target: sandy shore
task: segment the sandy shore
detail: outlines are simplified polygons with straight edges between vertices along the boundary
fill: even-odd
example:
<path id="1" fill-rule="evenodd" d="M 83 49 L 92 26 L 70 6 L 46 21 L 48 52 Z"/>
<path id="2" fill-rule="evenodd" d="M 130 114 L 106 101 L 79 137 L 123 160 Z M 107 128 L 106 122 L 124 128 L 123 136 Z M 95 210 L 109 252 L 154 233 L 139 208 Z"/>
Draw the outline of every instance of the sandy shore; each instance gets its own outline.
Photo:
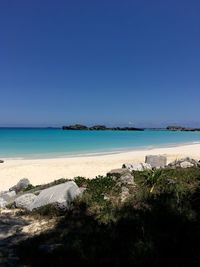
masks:
<path id="1" fill-rule="evenodd" d="M 123 163 L 136 162 L 144 162 L 145 156 L 151 154 L 156 155 L 161 154 L 167 156 L 169 162 L 173 160 L 187 156 L 191 157 L 195 159 L 200 159 L 200 144 L 192 144 L 190 145 L 185 145 L 162 148 L 157 148 L 142 150 L 138 150 L 114 154 L 91 156 L 72 157 L 48 159 L 5 159 L 4 163 L 0 165 L 0 191 L 6 190 L 17 183 L 22 178 L 29 178 L 29 179 L 33 185 L 46 183 L 61 178 L 72 178 L 78 176 L 82 176 L 90 178 L 94 177 L 97 175 L 105 175 L 110 170 L 114 168 L 120 168 Z"/>

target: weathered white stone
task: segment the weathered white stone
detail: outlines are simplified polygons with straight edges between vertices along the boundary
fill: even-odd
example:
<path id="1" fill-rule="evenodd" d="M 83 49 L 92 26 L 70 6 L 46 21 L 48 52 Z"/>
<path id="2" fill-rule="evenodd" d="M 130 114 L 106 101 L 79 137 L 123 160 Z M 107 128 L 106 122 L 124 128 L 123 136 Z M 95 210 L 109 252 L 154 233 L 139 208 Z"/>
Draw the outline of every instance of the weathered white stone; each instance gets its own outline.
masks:
<path id="1" fill-rule="evenodd" d="M 37 196 L 31 193 L 27 193 L 29 194 L 25 194 L 15 199 L 14 203 L 17 208 L 28 209 L 29 209 L 30 206 L 34 201 L 37 197 Z"/>
<path id="2" fill-rule="evenodd" d="M 152 168 L 150 164 L 146 163 L 126 163 L 128 164 L 123 164 L 123 168 L 125 168 L 131 171 L 138 171 L 151 170 Z"/>
<path id="3" fill-rule="evenodd" d="M 11 203 L 13 200 L 14 202 L 14 200 L 16 196 L 16 192 L 14 191 L 10 191 L 12 192 L 6 192 L 2 194 L 1 193 L 1 198 L 2 198 L 9 203 Z"/>
<path id="4" fill-rule="evenodd" d="M 8 201 L 6 201 L 2 198 L 0 196 L 0 208 L 5 208 L 8 203 L 6 202 Z"/>
<path id="5" fill-rule="evenodd" d="M 174 168 L 176 167 L 187 168 L 192 167 L 196 166 L 194 167 L 200 166 L 200 165 L 199 161 L 197 161 L 188 157 L 178 160 L 176 160 L 168 164 L 168 166 L 173 168 L 174 166 Z"/>
<path id="6" fill-rule="evenodd" d="M 152 168 L 162 168 L 166 166 L 167 162 L 167 158 L 165 156 L 159 155 L 147 155 L 145 159 L 145 163 L 150 164 Z"/>
<path id="7" fill-rule="evenodd" d="M 194 166 L 195 165 L 187 161 L 183 161 L 185 162 L 181 162 L 180 165 L 181 168 L 189 168 Z"/>
<path id="8" fill-rule="evenodd" d="M 10 191 L 14 191 L 13 190 L 17 192 L 18 192 L 27 188 L 30 184 L 30 183 L 29 179 L 25 178 L 24 178 L 20 180 L 16 185 L 9 189 Z"/>
<path id="9" fill-rule="evenodd" d="M 75 198 L 82 193 L 81 192 L 81 191 L 75 182 L 71 181 L 62 184 L 51 187 L 41 191 L 41 192 L 36 198 L 33 203 L 29 206 L 29 210 L 37 209 L 38 208 L 51 204 L 55 205 L 56 207 L 63 208 L 70 208 L 70 205 Z"/>

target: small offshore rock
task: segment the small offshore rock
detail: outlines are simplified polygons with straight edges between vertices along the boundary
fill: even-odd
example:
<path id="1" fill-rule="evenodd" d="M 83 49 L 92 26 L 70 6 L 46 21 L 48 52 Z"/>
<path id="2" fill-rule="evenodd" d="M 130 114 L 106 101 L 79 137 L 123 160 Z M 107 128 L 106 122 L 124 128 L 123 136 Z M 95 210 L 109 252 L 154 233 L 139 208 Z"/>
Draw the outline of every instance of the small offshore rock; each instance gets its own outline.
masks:
<path id="1" fill-rule="evenodd" d="M 34 202 L 37 197 L 37 196 L 31 193 L 27 193 L 29 194 L 25 194 L 15 199 L 14 203 L 16 208 L 28 209 L 29 210 L 30 205 Z"/>
<path id="2" fill-rule="evenodd" d="M 8 204 L 7 201 L 6 201 L 2 198 L 0 196 L 0 208 L 5 208 L 7 205 Z"/>
<path id="3" fill-rule="evenodd" d="M 56 208 L 65 209 L 69 209 L 73 200 L 78 196 L 82 194 L 82 192 L 75 182 L 71 181 L 61 184 L 42 190 L 31 205 L 29 206 L 29 210 L 37 209 L 38 208 L 51 204 L 55 206 Z"/>
<path id="4" fill-rule="evenodd" d="M 125 165 L 124 163 L 122 167 L 127 169 L 131 171 L 138 171 L 151 170 L 152 168 L 150 164 L 146 163 L 126 163 Z"/>
<path id="5" fill-rule="evenodd" d="M 2 198 L 9 203 L 13 202 L 16 197 L 16 192 L 14 191 L 10 191 L 12 192 L 6 192 L 1 194 L 1 198 Z"/>
<path id="6" fill-rule="evenodd" d="M 17 192 L 17 193 L 27 188 L 30 184 L 30 183 L 29 179 L 25 178 L 24 178 L 20 180 L 16 185 L 9 189 L 11 191 L 13 190 Z"/>
<path id="7" fill-rule="evenodd" d="M 152 168 L 164 168 L 167 164 L 167 158 L 165 156 L 159 155 L 147 155 L 145 159 L 145 163 L 150 164 Z"/>

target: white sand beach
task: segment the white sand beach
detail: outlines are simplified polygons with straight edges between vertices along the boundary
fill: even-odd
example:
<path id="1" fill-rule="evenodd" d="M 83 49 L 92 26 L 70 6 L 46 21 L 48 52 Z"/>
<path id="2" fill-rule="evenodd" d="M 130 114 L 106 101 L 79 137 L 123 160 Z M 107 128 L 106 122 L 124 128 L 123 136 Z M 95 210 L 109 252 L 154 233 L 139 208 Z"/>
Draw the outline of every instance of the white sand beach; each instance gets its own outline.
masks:
<path id="1" fill-rule="evenodd" d="M 123 163 L 140 162 L 144 162 L 145 156 L 150 154 L 155 155 L 163 155 L 167 156 L 168 162 L 188 156 L 200 160 L 200 143 L 195 144 L 185 145 L 170 147 L 155 148 L 149 149 L 137 150 L 113 154 L 102 155 L 59 158 L 47 159 L 2 159 L 6 161 L 0 165 L 0 191 L 6 190 L 17 183 L 22 178 L 28 178 L 33 185 L 42 184 L 50 182 L 60 178 L 72 178 L 78 176 L 82 176 L 92 178 L 98 175 L 104 175 L 112 169 L 121 167 Z"/>

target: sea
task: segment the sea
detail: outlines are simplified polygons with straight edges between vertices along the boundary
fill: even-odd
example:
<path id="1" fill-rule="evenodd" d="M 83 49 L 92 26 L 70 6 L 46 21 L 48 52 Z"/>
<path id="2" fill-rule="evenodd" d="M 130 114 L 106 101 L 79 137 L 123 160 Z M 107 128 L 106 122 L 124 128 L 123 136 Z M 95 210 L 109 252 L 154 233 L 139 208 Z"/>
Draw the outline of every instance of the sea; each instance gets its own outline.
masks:
<path id="1" fill-rule="evenodd" d="M 174 146 L 183 144 L 200 143 L 200 132 L 176 132 L 159 129 L 147 129 L 143 131 L 81 131 L 65 130 L 53 128 L 0 128 L 0 159 L 9 158 L 50 158 L 72 156 L 95 155 L 121 152 L 125 151 L 143 149 L 150 149 L 156 147 Z"/>

